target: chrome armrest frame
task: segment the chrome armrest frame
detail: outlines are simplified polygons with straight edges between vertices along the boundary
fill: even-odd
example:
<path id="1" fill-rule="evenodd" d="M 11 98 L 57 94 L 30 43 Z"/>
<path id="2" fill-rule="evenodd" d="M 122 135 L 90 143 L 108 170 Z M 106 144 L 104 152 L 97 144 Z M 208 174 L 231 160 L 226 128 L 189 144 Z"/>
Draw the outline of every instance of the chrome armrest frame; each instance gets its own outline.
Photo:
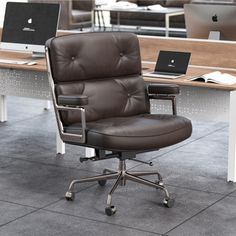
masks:
<path id="1" fill-rule="evenodd" d="M 83 107 L 77 106 L 66 106 L 58 105 L 57 102 L 55 92 L 55 85 L 52 77 L 50 61 L 49 60 L 49 52 L 47 46 L 45 49 L 46 52 L 47 70 L 50 88 L 51 90 L 52 99 L 55 111 L 57 124 L 59 131 L 60 136 L 63 141 L 74 142 L 85 143 L 86 141 L 86 119 L 85 110 Z M 81 126 L 82 132 L 81 134 L 65 133 L 64 131 L 64 127 L 61 121 L 59 111 L 80 111 L 81 115 Z"/>
<path id="2" fill-rule="evenodd" d="M 176 96 L 174 95 L 166 95 L 168 94 L 164 95 L 158 95 L 154 94 L 156 95 L 151 94 L 150 96 L 149 94 L 149 99 L 153 99 L 164 100 L 171 100 L 172 104 L 172 111 L 173 115 L 177 115 L 177 109 L 176 100 Z"/>

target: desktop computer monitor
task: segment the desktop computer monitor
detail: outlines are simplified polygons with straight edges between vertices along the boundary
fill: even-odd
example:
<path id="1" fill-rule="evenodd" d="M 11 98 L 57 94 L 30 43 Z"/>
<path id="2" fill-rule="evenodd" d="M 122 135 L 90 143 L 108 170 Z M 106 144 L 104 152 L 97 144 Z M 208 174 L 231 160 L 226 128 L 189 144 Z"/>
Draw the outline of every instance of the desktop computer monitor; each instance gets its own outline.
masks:
<path id="1" fill-rule="evenodd" d="M 185 21 L 187 33 L 187 38 L 194 38 L 207 39 L 236 40 L 236 5 L 232 5 L 202 4 L 185 4 L 184 7 L 185 17 Z"/>
<path id="2" fill-rule="evenodd" d="M 11 50 L 19 50 L 30 51 L 36 54 L 44 55 L 45 49 L 45 44 L 46 40 L 56 35 L 58 23 L 60 8 L 60 4 L 34 3 L 30 3 L 8 2 L 6 6 L 5 16 L 4 21 L 2 33 L 1 48 Z"/>

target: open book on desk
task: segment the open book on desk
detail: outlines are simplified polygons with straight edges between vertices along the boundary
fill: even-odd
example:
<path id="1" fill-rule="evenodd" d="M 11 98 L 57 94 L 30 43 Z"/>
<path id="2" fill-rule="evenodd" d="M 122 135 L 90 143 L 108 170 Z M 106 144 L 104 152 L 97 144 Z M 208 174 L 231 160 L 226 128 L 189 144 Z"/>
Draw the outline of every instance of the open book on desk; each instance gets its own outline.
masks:
<path id="1" fill-rule="evenodd" d="M 226 85 L 231 85 L 236 83 L 236 77 L 226 73 L 221 73 L 220 71 L 216 71 L 214 72 L 213 72 L 199 76 L 191 78 L 188 80 L 197 81 L 198 81 L 214 83 Z"/>
<path id="2" fill-rule="evenodd" d="M 160 5 L 161 4 L 156 4 L 154 5 L 150 5 L 146 7 L 146 10 L 151 10 L 156 11 L 161 10 L 159 11 L 164 10 L 168 9 L 167 8 Z"/>
<path id="3" fill-rule="evenodd" d="M 131 9 L 139 7 L 137 5 L 137 4 L 126 1 L 118 1 L 120 2 L 116 2 L 110 6 L 112 6 L 112 8 L 123 9 Z"/>

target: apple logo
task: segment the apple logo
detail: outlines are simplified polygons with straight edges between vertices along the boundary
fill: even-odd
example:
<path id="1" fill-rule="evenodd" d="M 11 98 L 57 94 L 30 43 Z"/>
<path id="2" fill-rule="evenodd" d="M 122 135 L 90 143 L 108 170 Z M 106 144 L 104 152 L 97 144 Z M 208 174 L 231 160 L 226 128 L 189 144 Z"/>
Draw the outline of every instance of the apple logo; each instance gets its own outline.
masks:
<path id="1" fill-rule="evenodd" d="M 29 18 L 28 21 L 29 24 L 32 24 L 32 18 Z"/>
<path id="2" fill-rule="evenodd" d="M 213 16 L 212 17 L 212 21 L 214 22 L 218 22 L 218 18 L 216 14 Z"/>
<path id="3" fill-rule="evenodd" d="M 175 60 L 173 59 L 171 59 L 169 65 L 168 63 L 168 67 L 175 67 L 174 62 L 175 64 Z"/>

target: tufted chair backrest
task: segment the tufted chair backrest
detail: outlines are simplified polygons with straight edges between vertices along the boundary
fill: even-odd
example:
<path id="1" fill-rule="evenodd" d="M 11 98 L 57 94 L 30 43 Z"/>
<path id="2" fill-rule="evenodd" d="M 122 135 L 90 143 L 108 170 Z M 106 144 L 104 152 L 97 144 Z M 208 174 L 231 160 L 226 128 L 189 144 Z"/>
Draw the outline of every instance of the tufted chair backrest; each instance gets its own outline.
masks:
<path id="1" fill-rule="evenodd" d="M 136 35 L 130 33 L 112 32 L 106 32 L 104 33 L 94 33 L 69 35 L 51 39 L 45 44 L 48 48 L 49 52 L 50 63 L 52 76 L 56 87 L 55 95 L 73 95 L 78 94 L 88 96 L 88 105 L 85 106 L 86 114 L 86 121 L 91 121 L 118 116 L 131 116 L 149 112 L 150 106 L 146 91 L 146 87 L 141 75 L 141 63 L 138 39 Z M 61 113 L 62 122 L 66 125 L 80 122 L 80 118 L 79 113 L 74 112 Z"/>

